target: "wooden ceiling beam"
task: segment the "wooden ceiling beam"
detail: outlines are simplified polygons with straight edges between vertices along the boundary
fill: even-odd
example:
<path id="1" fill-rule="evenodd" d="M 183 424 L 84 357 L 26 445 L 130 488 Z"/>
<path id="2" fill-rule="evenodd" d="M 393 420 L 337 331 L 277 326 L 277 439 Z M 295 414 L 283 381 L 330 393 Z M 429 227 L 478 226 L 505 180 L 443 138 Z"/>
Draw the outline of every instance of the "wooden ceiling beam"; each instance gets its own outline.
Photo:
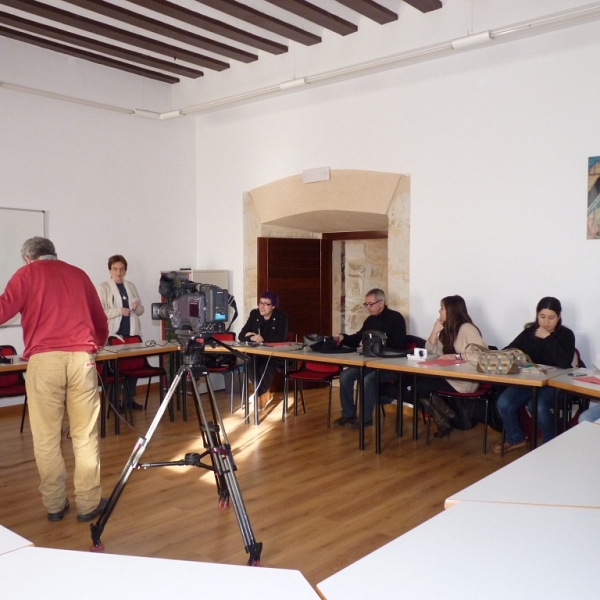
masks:
<path id="1" fill-rule="evenodd" d="M 336 15 L 328 12 L 304 0 L 266 0 L 267 2 L 303 18 L 320 26 L 339 34 L 343 36 L 357 32 L 357 26 Z"/>
<path id="2" fill-rule="evenodd" d="M 191 45 L 204 50 L 246 63 L 252 62 L 258 59 L 257 55 L 217 41 L 145 16 L 109 3 L 102 0 L 64 0 L 64 1 L 79 7 L 145 30 Z M 151 1 L 144 0 L 138 4 L 146 8 L 150 8 Z"/>
<path id="3" fill-rule="evenodd" d="M 18 16 L 0 11 L 0 23 L 10 27 L 26 31 L 30 33 L 47 37 L 98 52 L 154 68 L 178 74 L 185 77 L 194 79 L 203 76 L 203 72 L 185 66 L 175 62 L 171 62 L 100 41 L 82 36 L 22 18 Z"/>
<path id="4" fill-rule="evenodd" d="M 179 78 L 146 69 L 89 52 L 61 44 L 22 32 L 0 26 L 0 36 L 7 37 L 46 49 L 52 50 L 60 53 L 65 54 L 102 65 L 114 68 L 144 77 L 171 84 L 178 83 Z"/>
<path id="5" fill-rule="evenodd" d="M 321 42 L 322 40 L 320 36 L 313 34 L 300 28 L 275 18 L 234 0 L 195 0 L 199 3 L 276 34 L 307 46 L 313 45 Z"/>
<path id="6" fill-rule="evenodd" d="M 398 14 L 392 11 L 378 3 L 372 0 L 336 0 L 337 2 L 358 13 L 382 25 L 391 22 L 398 20 Z"/>
<path id="7" fill-rule="evenodd" d="M 188 9 L 165 0 L 128 0 L 132 3 L 186 23 L 243 44 L 275 55 L 285 53 L 288 49 L 286 45 L 261 37 Z M 89 4 L 98 4 L 97 0 L 92 0 Z"/>
<path id="8" fill-rule="evenodd" d="M 0 0 L 0 4 L 14 8 L 61 24 L 92 33 L 165 56 L 175 60 L 180 60 L 210 69 L 221 71 L 229 67 L 228 63 L 188 50 L 136 34 L 105 24 L 47 5 L 42 4 L 33 0 Z"/>
<path id="9" fill-rule="evenodd" d="M 419 10 L 424 13 L 443 8 L 441 0 L 403 0 L 408 4 Z"/>

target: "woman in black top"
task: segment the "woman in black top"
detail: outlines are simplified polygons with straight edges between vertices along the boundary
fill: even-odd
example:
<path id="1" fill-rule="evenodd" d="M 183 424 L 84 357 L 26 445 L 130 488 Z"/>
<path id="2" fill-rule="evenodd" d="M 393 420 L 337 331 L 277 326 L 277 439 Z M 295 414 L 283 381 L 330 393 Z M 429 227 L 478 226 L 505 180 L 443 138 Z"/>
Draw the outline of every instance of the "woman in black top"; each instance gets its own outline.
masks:
<path id="1" fill-rule="evenodd" d="M 282 342 L 286 340 L 287 334 L 287 316 L 278 307 L 279 302 L 276 293 L 269 291 L 265 291 L 260 296 L 258 309 L 253 309 L 250 314 L 246 323 L 239 334 L 240 341 L 261 344 L 272 342 Z M 280 362 L 269 357 L 256 356 L 256 360 L 258 388 L 254 391 L 256 396 L 263 396 L 260 403 L 264 405 L 268 400 L 267 395 L 274 375 Z"/>
<path id="2" fill-rule="evenodd" d="M 524 329 L 506 348 L 519 348 L 535 363 L 562 368 L 568 368 L 572 366 L 575 354 L 575 337 L 573 332 L 562 325 L 561 312 L 562 308 L 559 300 L 552 297 L 545 297 L 537 304 L 535 321 L 527 324 Z M 504 452 L 526 445 L 525 436 L 520 426 L 518 414 L 520 408 L 529 402 L 531 392 L 527 386 L 510 386 L 498 398 L 497 406 L 503 421 L 506 435 Z M 554 403 L 554 389 L 550 387 L 541 387 L 538 393 L 538 406 L 537 410 L 538 424 L 542 432 L 543 442 L 551 440 L 555 434 L 553 409 Z M 502 442 L 497 442 L 493 450 L 498 453 L 502 451 Z"/>

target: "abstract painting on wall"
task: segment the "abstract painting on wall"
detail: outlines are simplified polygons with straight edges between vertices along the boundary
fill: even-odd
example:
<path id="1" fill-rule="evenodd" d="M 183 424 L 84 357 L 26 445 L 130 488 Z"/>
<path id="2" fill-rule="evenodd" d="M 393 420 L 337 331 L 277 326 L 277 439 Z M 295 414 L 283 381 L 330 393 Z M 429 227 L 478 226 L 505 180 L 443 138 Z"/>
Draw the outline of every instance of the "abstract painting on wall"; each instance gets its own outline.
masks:
<path id="1" fill-rule="evenodd" d="M 587 213 L 587 239 L 600 239 L 600 156 L 589 157 L 588 162 L 588 190 Z"/>

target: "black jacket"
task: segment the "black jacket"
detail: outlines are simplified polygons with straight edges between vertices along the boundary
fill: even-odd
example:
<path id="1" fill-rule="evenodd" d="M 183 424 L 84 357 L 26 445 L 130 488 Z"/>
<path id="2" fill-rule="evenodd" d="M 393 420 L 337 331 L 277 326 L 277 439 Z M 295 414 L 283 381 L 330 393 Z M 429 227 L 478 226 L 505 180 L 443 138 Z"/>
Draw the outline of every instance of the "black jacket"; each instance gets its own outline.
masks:
<path id="1" fill-rule="evenodd" d="M 402 351 L 406 349 L 406 327 L 405 320 L 401 313 L 390 309 L 386 305 L 381 313 L 376 316 L 371 315 L 365 321 L 360 331 L 355 334 L 349 335 L 344 334 L 343 344 L 347 346 L 357 348 L 362 341 L 362 336 L 365 331 L 374 330 L 384 332 L 387 337 L 387 347 L 391 349 Z"/>
<path id="2" fill-rule="evenodd" d="M 527 354 L 533 362 L 545 365 L 563 368 L 568 368 L 572 366 L 575 352 L 575 337 L 573 331 L 563 326 L 557 333 L 556 331 L 546 338 L 539 338 L 534 336 L 538 326 L 534 325 L 523 330 L 506 348 L 518 348 Z"/>
<path id="3" fill-rule="evenodd" d="M 271 315 L 270 319 L 266 320 L 261 316 L 258 309 L 253 309 L 250 314 L 247 321 L 238 336 L 240 341 L 250 341 L 245 335 L 250 332 L 261 335 L 266 342 L 281 342 L 286 341 L 287 333 L 287 315 L 281 310 L 276 308 Z"/>

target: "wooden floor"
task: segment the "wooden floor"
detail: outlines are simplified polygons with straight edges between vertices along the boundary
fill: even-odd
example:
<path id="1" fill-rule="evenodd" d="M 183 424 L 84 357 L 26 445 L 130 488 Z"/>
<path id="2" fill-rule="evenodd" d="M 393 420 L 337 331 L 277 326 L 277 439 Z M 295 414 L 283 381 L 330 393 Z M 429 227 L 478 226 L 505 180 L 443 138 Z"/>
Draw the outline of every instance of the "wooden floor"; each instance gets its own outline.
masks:
<path id="1" fill-rule="evenodd" d="M 366 451 L 358 451 L 358 433 L 347 428 L 326 428 L 327 398 L 325 390 L 311 390 L 307 392 L 307 413 L 281 421 L 281 406 L 272 409 L 258 428 L 245 424 L 240 410 L 230 416 L 228 400 L 221 391 L 217 395 L 238 469 L 237 476 L 255 538 L 263 543 L 262 566 L 298 569 L 313 585 L 442 511 L 445 498 L 498 469 L 524 452 L 512 453 L 503 458 L 490 453 L 482 455 L 482 425 L 470 431 L 454 431 L 448 439 L 412 442 L 409 419 L 405 420 L 405 436 L 400 440 L 394 434 L 394 407 L 389 408 L 383 431 L 383 455 L 374 454 L 374 430 L 366 430 Z M 247 557 L 233 509 L 219 511 L 213 473 L 191 467 L 171 467 L 134 471 L 101 537 L 108 553 L 239 564 L 246 564 Z M 65 433 L 63 445 L 70 473 L 69 490 L 72 507 L 62 522 L 48 523 L 41 501 L 29 427 L 19 434 L 20 413 L 12 407 L 0 410 L 0 523 L 39 546 L 87 551 L 91 544 L 89 524 L 76 522 L 72 490 L 72 447 Z M 179 460 L 188 452 L 202 452 L 197 419 L 183 423 L 180 412 L 172 424 L 165 414 L 144 455 L 144 462 Z M 108 496 L 116 483 L 138 437 L 145 435 L 159 400 L 151 397 L 151 411 L 135 414 L 135 431 L 123 427 L 120 437 L 110 433 L 101 441 L 103 496 Z M 499 436 L 491 430 L 489 444 Z"/>

